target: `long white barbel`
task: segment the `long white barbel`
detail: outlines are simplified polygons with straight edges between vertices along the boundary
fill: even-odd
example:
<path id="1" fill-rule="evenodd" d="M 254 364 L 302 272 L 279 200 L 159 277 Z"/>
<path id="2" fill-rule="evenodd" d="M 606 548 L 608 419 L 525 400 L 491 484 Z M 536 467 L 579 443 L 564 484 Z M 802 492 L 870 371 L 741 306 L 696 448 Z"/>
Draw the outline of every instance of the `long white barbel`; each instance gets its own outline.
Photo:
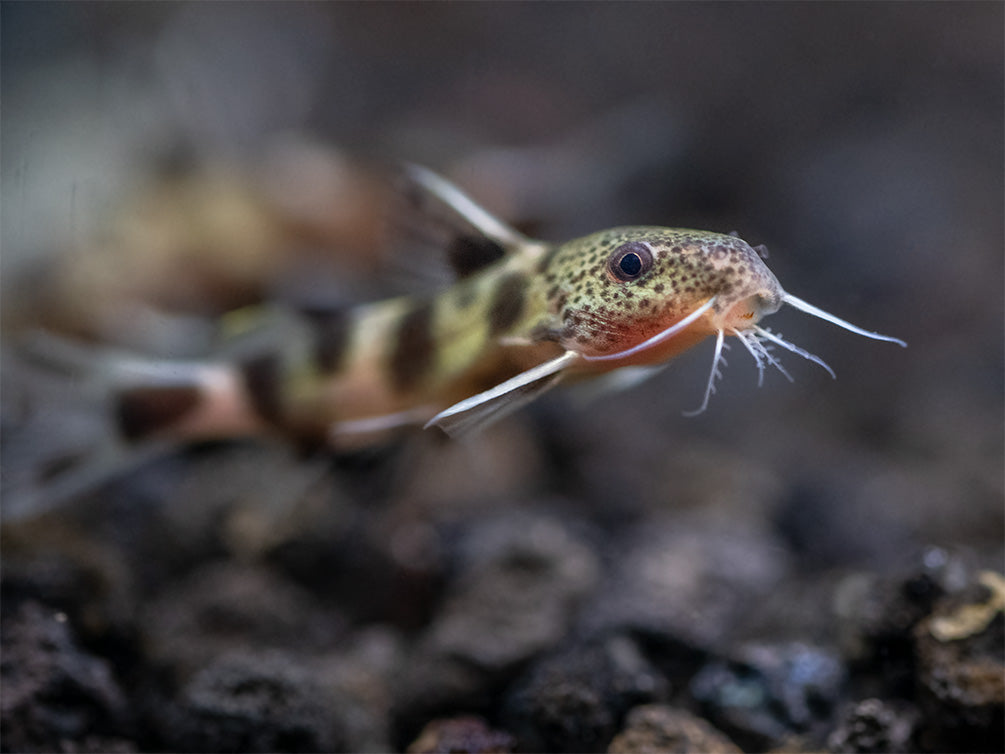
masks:
<path id="1" fill-rule="evenodd" d="M 644 341 L 626 350 L 611 354 L 593 355 L 583 355 L 582 358 L 587 361 L 602 361 L 623 359 L 644 351 L 674 336 L 692 324 L 697 320 L 714 305 L 717 297 L 713 296 L 703 305 L 676 323 Z"/>
<path id="2" fill-rule="evenodd" d="M 807 302 L 788 293 L 783 293 L 782 301 L 804 312 L 829 322 L 857 334 L 873 339 L 895 343 L 903 347 L 907 346 L 906 341 L 889 336 L 884 335 L 858 327 Z"/>

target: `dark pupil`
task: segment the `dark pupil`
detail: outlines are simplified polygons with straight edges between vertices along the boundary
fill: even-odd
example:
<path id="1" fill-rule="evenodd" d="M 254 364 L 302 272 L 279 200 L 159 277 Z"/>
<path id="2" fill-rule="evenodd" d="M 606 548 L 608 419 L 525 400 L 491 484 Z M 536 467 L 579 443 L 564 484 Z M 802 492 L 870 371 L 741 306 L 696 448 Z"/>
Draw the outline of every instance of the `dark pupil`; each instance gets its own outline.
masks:
<path id="1" fill-rule="evenodd" d="M 638 275 L 642 268 L 642 261 L 639 255 L 635 253 L 629 253 L 622 257 L 619 263 L 620 270 L 626 275 L 632 277 Z"/>

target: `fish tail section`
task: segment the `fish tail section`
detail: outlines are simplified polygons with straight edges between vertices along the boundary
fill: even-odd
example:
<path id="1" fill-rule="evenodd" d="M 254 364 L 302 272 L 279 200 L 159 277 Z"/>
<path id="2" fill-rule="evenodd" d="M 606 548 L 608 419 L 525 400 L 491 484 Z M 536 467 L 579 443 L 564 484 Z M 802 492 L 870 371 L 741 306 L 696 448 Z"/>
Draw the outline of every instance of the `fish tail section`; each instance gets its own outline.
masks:
<path id="1" fill-rule="evenodd" d="M 47 334 L 37 334 L 19 350 L 25 362 L 51 376 L 61 377 L 65 386 L 81 396 L 96 410 L 100 407 L 110 419 L 114 431 L 124 442 L 137 442 L 152 437 L 167 437 L 177 441 L 209 439 L 258 433 L 282 422 L 281 380 L 283 376 L 281 358 L 267 349 L 257 349 L 256 354 L 209 360 L 180 360 L 144 356 L 72 341 Z"/>
<path id="2" fill-rule="evenodd" d="M 129 442 L 137 442 L 153 437 L 165 437 L 178 441 L 209 439 L 255 434 L 265 430 L 279 418 L 278 391 L 278 377 L 270 379 L 252 366 L 226 363 L 151 363 L 147 367 L 143 375 L 124 375 L 111 390 L 111 414 L 120 437 Z"/>
<path id="3" fill-rule="evenodd" d="M 203 392 L 197 384 L 158 387 L 138 386 L 123 389 L 114 396 L 113 416 L 115 424 L 124 439 L 132 442 L 167 431 L 184 417 L 194 412 L 205 399 Z"/>
<path id="4" fill-rule="evenodd" d="M 183 442 L 262 433 L 274 426 L 266 416 L 277 416 L 278 378 L 263 359 L 240 362 L 183 362 L 143 357 L 40 334 L 4 350 L 2 365 L 3 392 L 4 520 L 37 515 L 97 489 L 113 479 L 175 449 Z"/>

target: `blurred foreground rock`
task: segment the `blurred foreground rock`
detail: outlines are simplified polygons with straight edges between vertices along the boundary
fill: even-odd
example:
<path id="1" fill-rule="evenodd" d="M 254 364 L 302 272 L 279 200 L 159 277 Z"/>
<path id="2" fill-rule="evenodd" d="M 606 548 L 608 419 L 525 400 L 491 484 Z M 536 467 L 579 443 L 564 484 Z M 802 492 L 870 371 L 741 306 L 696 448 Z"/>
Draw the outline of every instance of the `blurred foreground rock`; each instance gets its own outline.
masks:
<path id="1" fill-rule="evenodd" d="M 660 752 L 668 754 L 739 754 L 741 750 L 724 735 L 703 720 L 683 710 L 656 704 L 637 707 L 628 715 L 625 728 L 612 741 L 607 750 L 610 754 L 656 754 Z"/>
<path id="2" fill-rule="evenodd" d="M 26 602 L 14 609 L 6 608 L 1 624 L 4 650 L 0 666 L 0 734 L 4 751 L 40 752 L 61 750 L 99 752 L 135 752 L 133 711 L 107 660 L 82 648 L 64 614 L 34 602 Z"/>
<path id="3" fill-rule="evenodd" d="M 408 754 L 507 754 L 513 751 L 516 741 L 512 736 L 504 732 L 491 729 L 482 719 L 470 716 L 432 721 L 423 730 L 417 739 L 410 744 L 407 749 Z"/>

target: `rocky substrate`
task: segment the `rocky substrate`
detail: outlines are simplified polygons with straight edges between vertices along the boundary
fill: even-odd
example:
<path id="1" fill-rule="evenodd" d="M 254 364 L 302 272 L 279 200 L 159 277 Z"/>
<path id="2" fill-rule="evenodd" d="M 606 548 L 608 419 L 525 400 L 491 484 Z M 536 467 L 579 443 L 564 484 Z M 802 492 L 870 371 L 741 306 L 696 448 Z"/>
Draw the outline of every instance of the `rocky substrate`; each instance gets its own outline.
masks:
<path id="1" fill-rule="evenodd" d="M 3 3 L 3 276 L 0 747 L 3 751 L 817 752 L 1005 752 L 1003 736 L 1003 234 L 1002 3 L 440 3 Z M 751 358 L 738 346 L 707 412 L 692 420 L 679 415 L 699 404 L 713 358 L 706 342 L 647 382 L 585 402 L 564 387 L 467 442 L 447 443 L 421 432 L 388 449 L 335 458 L 297 455 L 287 445 L 242 443 L 182 448 L 126 467 L 111 484 L 59 487 L 84 455 L 101 455 L 108 417 L 84 385 L 29 372 L 8 382 L 15 336 L 39 329 L 161 355 L 207 355 L 219 314 L 256 302 L 343 305 L 435 291 L 446 246 L 396 246 L 387 235 L 386 168 L 404 161 L 428 164 L 527 234 L 557 242 L 616 225 L 652 223 L 730 232 L 771 250 L 768 264 L 786 290 L 860 326 L 908 341 L 909 349 L 857 337 L 786 307 L 765 324 L 832 365 L 838 380 L 792 354 L 780 354 L 795 383 L 770 370 L 761 389 Z"/>
<path id="2" fill-rule="evenodd" d="M 511 478 L 507 500 L 469 488 L 447 494 L 408 452 L 344 462 L 303 461 L 277 448 L 224 446 L 194 451 L 153 464 L 60 513 L 5 527 L 3 576 L 2 743 L 3 751 L 352 751 L 471 752 L 1002 751 L 1005 581 L 973 556 L 929 547 L 887 572 L 806 567 L 775 528 L 710 522 L 692 514 L 557 496 L 535 499 L 519 496 Z M 520 457 L 505 430 L 490 441 Z M 441 471 L 457 459 L 458 449 L 442 445 Z M 264 489 L 263 478 L 286 479 L 288 484 Z"/>

